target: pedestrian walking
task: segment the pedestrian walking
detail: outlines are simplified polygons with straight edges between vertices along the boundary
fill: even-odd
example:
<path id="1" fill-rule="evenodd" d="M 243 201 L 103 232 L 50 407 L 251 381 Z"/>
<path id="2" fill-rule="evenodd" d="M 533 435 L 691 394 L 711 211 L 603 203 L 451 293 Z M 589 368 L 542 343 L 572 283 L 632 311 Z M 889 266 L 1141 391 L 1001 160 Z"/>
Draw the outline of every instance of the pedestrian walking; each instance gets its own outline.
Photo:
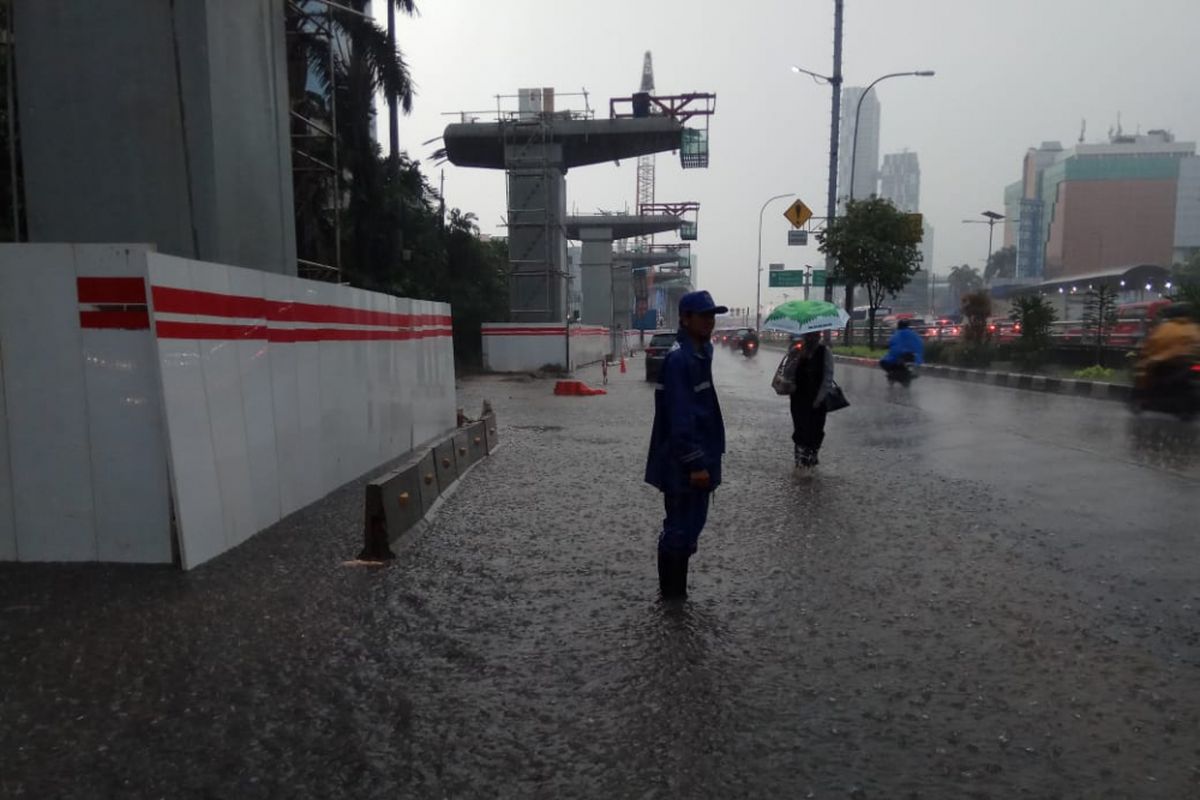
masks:
<path id="1" fill-rule="evenodd" d="M 826 400 L 834 386 L 834 360 L 831 350 L 822 342 L 822 333 L 812 332 L 804 335 L 795 367 L 795 388 L 790 397 L 790 407 L 793 424 L 794 459 L 797 468 L 815 468 L 819 462 L 818 454 L 824 440 L 827 411 Z"/>
<path id="2" fill-rule="evenodd" d="M 685 294 L 679 301 L 680 328 L 675 345 L 664 359 L 655 393 L 655 413 L 644 480 L 662 492 L 666 515 L 658 542 L 658 569 L 661 594 L 665 600 L 686 598 L 688 560 L 697 550 L 698 538 L 706 523 L 711 495 L 721 483 L 721 459 L 725 450 L 724 422 L 712 378 L 713 349 L 710 341 L 717 314 L 727 313 L 728 308 L 716 305 L 707 290 Z"/>

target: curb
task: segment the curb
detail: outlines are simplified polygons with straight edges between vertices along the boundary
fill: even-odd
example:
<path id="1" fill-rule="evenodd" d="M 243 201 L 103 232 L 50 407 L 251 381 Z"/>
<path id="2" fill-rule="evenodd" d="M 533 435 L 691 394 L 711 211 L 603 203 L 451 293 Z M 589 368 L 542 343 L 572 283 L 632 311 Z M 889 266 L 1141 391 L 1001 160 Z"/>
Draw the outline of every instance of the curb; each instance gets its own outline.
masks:
<path id="1" fill-rule="evenodd" d="M 973 383 L 1047 393 L 1121 402 L 1128 402 L 1132 395 L 1132 386 L 1105 382 L 1059 378 L 1018 373 L 998 372 L 954 367 L 938 364 L 926 364 L 921 367 L 921 374 Z M 877 361 L 873 359 L 835 355 L 835 361 L 858 366 L 877 367 Z"/>
<path id="2" fill-rule="evenodd" d="M 365 492 L 364 545 L 358 561 L 382 562 L 396 558 L 390 546 L 407 532 L 417 529 L 430 519 L 456 490 L 462 478 L 499 448 L 498 427 L 494 413 L 489 413 L 480 420 L 456 429 L 414 452 L 402 465 L 367 483 Z"/>

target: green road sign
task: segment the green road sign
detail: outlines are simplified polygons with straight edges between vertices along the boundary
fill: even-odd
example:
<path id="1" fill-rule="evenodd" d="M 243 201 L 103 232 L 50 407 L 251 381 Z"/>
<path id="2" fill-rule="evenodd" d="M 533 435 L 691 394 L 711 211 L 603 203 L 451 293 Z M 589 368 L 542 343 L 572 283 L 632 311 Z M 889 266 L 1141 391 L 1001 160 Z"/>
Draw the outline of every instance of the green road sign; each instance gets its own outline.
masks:
<path id="1" fill-rule="evenodd" d="M 826 270 L 813 270 L 812 275 L 812 286 L 817 287 L 822 287 L 826 285 Z"/>
<path id="2" fill-rule="evenodd" d="M 805 272 L 801 270 L 786 270 L 784 271 L 777 271 L 769 273 L 769 287 L 774 288 L 801 287 L 805 285 Z"/>

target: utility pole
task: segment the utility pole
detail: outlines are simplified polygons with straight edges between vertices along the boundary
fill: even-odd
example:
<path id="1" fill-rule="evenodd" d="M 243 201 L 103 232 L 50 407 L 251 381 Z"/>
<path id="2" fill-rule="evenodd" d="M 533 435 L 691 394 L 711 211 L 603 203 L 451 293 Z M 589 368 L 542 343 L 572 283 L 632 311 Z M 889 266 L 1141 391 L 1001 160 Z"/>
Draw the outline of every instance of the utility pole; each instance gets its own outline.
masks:
<path id="1" fill-rule="evenodd" d="M 840 131 L 842 72 L 842 50 L 844 7 L 844 0 L 835 0 L 834 53 L 833 72 L 830 81 L 832 92 L 830 150 L 828 177 L 827 215 L 826 226 L 830 225 L 836 217 L 839 139 Z M 825 301 L 833 302 L 833 281 L 827 278 L 833 276 L 834 263 L 830 256 L 826 256 L 825 264 L 827 279 L 825 288 Z M 829 332 L 826 332 L 826 342 L 829 338 Z"/>
<path id="2" fill-rule="evenodd" d="M 389 125 L 389 136 L 390 154 L 392 158 L 398 158 L 400 154 L 398 136 L 398 97 L 389 94 L 388 101 Z M 388 45 L 392 52 L 396 51 L 395 7 L 395 0 L 385 0 L 387 7 L 387 33 Z"/>

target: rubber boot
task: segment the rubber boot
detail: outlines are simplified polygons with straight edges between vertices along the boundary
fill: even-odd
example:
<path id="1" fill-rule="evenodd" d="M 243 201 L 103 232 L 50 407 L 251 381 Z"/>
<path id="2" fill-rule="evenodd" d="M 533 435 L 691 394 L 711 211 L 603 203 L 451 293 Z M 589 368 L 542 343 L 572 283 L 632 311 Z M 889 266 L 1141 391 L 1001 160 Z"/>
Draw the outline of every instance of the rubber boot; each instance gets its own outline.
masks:
<path id="1" fill-rule="evenodd" d="M 687 555 L 681 556 L 677 554 L 660 550 L 658 554 L 658 566 L 661 596 L 665 600 L 683 599 L 686 595 L 686 581 Z"/>
<path id="2" fill-rule="evenodd" d="M 684 554 L 676 557 L 676 593 L 679 598 L 687 598 L 688 567 L 690 555 Z"/>
<path id="3" fill-rule="evenodd" d="M 659 549 L 657 562 L 661 596 L 665 599 L 671 596 L 673 588 L 673 577 L 671 568 L 672 564 L 670 555 Z"/>

